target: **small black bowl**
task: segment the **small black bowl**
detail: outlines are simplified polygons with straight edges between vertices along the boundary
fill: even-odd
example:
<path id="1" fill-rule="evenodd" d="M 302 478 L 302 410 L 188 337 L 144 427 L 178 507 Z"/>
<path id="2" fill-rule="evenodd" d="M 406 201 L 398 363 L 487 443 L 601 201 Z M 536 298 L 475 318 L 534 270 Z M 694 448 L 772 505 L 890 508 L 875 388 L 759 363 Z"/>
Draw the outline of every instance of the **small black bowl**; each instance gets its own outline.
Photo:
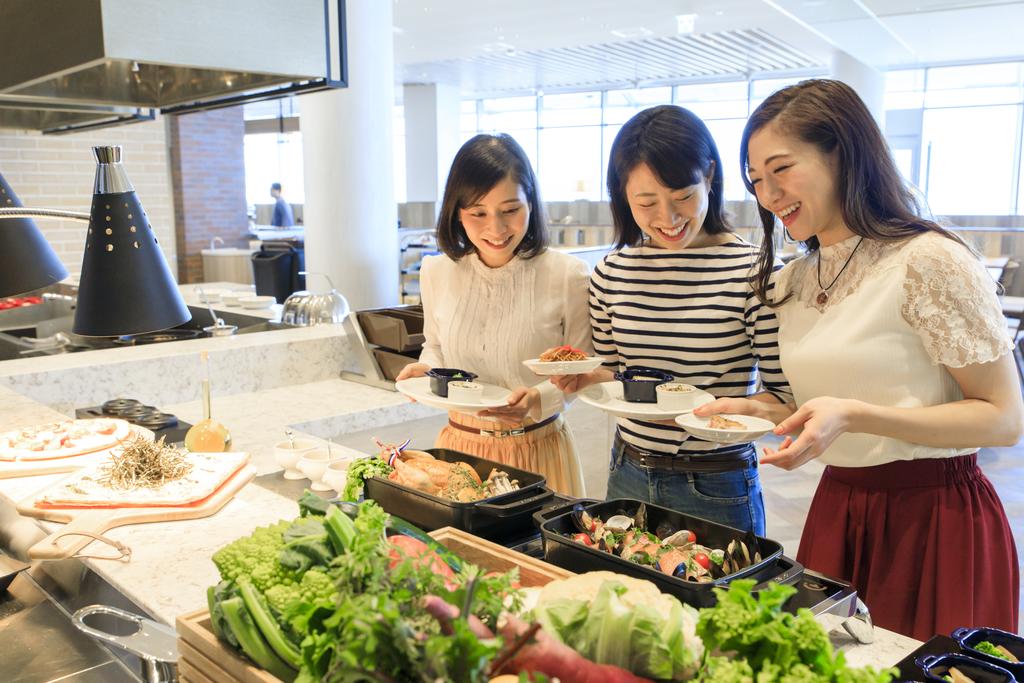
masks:
<path id="1" fill-rule="evenodd" d="M 451 368 L 434 368 L 426 373 L 430 380 L 431 391 L 436 395 L 447 398 L 448 396 L 448 381 L 474 381 L 479 375 L 463 370 Z"/>
<path id="2" fill-rule="evenodd" d="M 991 663 L 1004 668 L 1011 672 L 1020 681 L 1024 676 L 1024 637 L 998 629 L 981 627 L 977 628 L 961 628 L 954 631 L 951 636 L 969 656 Z M 988 641 L 995 645 L 1005 647 L 1022 662 L 1015 663 L 999 658 L 976 649 L 977 645 L 984 641 Z"/>
<path id="3" fill-rule="evenodd" d="M 636 367 L 614 374 L 615 380 L 622 382 L 624 399 L 628 402 L 651 403 L 657 403 L 656 386 L 676 380 L 672 374 L 657 369 L 642 367 Z"/>
<path id="4" fill-rule="evenodd" d="M 945 676 L 950 667 L 955 667 L 978 683 L 1016 683 L 1017 679 L 1005 668 L 961 654 L 948 654 L 930 655 L 917 658 L 914 663 L 924 672 L 926 681 L 946 681 Z"/>

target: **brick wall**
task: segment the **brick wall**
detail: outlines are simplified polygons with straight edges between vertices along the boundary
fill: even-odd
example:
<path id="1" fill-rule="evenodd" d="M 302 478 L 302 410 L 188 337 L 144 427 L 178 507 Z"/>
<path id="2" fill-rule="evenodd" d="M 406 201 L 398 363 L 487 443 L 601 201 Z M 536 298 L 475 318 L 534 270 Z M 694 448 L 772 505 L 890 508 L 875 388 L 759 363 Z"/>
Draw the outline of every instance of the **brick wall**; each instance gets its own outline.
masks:
<path id="1" fill-rule="evenodd" d="M 90 210 L 95 168 L 91 147 L 95 145 L 121 145 L 124 149 L 124 165 L 150 220 L 164 253 L 174 272 L 176 259 L 172 194 L 164 120 L 159 118 L 154 121 L 57 136 L 45 136 L 35 133 L 0 130 L 0 170 L 26 207 L 53 208 L 85 212 Z M 87 223 L 37 218 L 36 222 L 70 272 L 80 273 Z"/>
<path id="2" fill-rule="evenodd" d="M 247 209 L 245 191 L 244 142 L 245 127 L 242 106 L 169 117 L 168 125 L 176 223 L 177 272 L 181 282 L 203 282 L 201 250 L 209 247 L 211 238 L 219 235 L 227 246 L 247 246 Z"/>

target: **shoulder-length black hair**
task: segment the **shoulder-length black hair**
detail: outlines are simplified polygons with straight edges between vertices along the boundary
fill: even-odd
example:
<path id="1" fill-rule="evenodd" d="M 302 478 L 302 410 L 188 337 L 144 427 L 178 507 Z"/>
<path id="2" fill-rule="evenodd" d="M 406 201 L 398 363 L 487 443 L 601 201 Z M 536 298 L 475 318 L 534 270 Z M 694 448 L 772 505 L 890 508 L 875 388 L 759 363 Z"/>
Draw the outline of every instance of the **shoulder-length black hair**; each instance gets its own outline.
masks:
<path id="1" fill-rule="evenodd" d="M 674 189 L 689 187 L 710 178 L 709 205 L 703 228 L 709 235 L 732 231 L 724 214 L 723 170 L 719 152 L 710 131 L 701 119 L 687 109 L 673 105 L 661 105 L 641 111 L 631 118 L 617 134 L 610 152 L 607 183 L 614 226 L 615 248 L 640 245 L 644 235 L 634 218 L 624 190 L 630 173 L 639 164 L 647 164 L 664 186 Z"/>
<path id="2" fill-rule="evenodd" d="M 958 236 L 932 221 L 922 217 L 923 210 L 917 198 L 903 180 L 896 166 L 882 132 L 864 102 L 850 86 L 840 81 L 827 79 L 810 79 L 782 89 L 769 96 L 750 116 L 742 134 L 740 149 L 741 174 L 748 191 L 757 196 L 748 174 L 748 147 L 751 136 L 774 121 L 780 131 L 815 146 L 824 154 L 836 154 L 837 175 L 835 183 L 844 222 L 852 232 L 863 237 L 884 241 L 898 241 L 926 232 L 935 232 L 961 244 L 974 253 Z M 773 307 L 783 304 L 789 296 L 773 302 L 768 299 L 767 292 L 774 267 L 774 213 L 759 204 L 758 209 L 764 233 L 752 288 L 761 300 Z M 818 238 L 812 237 L 804 244 L 810 252 L 819 248 Z"/>
<path id="3" fill-rule="evenodd" d="M 467 141 L 455 156 L 447 180 L 436 229 L 438 245 L 442 252 L 454 260 L 473 252 L 475 248 L 469 239 L 459 217 L 459 210 L 474 204 L 505 178 L 509 177 L 524 189 L 530 214 L 525 236 L 516 250 L 516 254 L 527 259 L 539 255 L 547 248 L 549 240 L 540 198 L 538 183 L 527 156 L 519 144 L 508 134 L 479 134 Z"/>

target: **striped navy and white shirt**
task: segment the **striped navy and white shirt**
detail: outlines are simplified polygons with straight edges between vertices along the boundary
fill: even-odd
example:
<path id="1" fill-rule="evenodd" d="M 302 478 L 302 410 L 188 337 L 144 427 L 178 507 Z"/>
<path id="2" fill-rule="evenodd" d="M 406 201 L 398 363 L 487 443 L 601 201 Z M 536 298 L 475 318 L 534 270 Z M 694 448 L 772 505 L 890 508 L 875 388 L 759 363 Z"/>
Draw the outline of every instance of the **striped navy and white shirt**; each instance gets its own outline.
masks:
<path id="1" fill-rule="evenodd" d="M 759 375 L 764 389 L 788 403 L 793 395 L 781 371 L 777 340 L 778 324 L 774 313 L 757 298 L 748 282 L 758 249 L 736 237 L 728 244 L 672 251 L 648 246 L 627 247 L 607 255 L 591 274 L 590 305 L 595 351 L 604 358 L 604 367 L 617 371 L 640 366 L 658 368 L 717 397 L 742 397 L 757 392 Z M 734 444 L 715 450 L 710 443 L 694 438 L 677 426 L 620 418 L 617 425 L 624 440 L 641 449 L 666 454 L 728 454 L 745 450 L 749 444 Z"/>

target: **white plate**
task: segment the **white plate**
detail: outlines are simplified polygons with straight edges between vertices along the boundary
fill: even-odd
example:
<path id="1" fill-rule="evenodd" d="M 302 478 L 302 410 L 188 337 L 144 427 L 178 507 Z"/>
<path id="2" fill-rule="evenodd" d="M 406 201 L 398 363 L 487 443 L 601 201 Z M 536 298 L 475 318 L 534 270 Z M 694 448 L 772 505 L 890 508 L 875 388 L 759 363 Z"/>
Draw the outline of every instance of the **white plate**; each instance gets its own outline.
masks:
<path id="1" fill-rule="evenodd" d="M 238 300 L 243 308 L 256 310 L 263 309 L 270 309 L 276 302 L 275 297 L 266 295 L 262 296 L 247 295 L 242 297 Z"/>
<path id="2" fill-rule="evenodd" d="M 722 417 L 739 422 L 745 425 L 748 429 L 715 429 L 708 427 L 709 417 L 699 417 L 692 414 L 679 415 L 674 421 L 694 437 L 711 442 L 720 443 L 737 443 L 755 440 L 774 430 L 775 424 L 768 420 L 756 417 L 736 414 L 722 414 Z"/>
<path id="3" fill-rule="evenodd" d="M 611 381 L 597 384 L 586 388 L 578 394 L 581 401 L 618 417 L 643 420 L 670 420 L 682 414 L 691 412 L 692 409 L 667 408 L 656 403 L 648 403 L 628 402 L 624 401 L 622 383 L 618 381 Z M 715 400 L 713 396 L 707 392 L 698 389 L 694 399 L 693 408 Z"/>
<path id="4" fill-rule="evenodd" d="M 524 365 L 536 374 L 543 376 L 566 375 L 583 374 L 596 369 L 601 365 L 602 361 L 601 357 L 589 357 L 585 360 L 573 361 L 558 361 L 548 362 L 542 361 L 538 358 L 522 361 Z"/>
<path id="5" fill-rule="evenodd" d="M 472 414 L 487 408 L 506 406 L 508 397 L 511 393 L 508 389 L 476 381 L 484 387 L 480 402 L 476 403 L 455 402 L 450 399 L 436 395 L 430 390 L 430 377 L 417 377 L 398 381 L 395 385 L 398 391 L 422 404 L 443 410 L 452 410 Z"/>

